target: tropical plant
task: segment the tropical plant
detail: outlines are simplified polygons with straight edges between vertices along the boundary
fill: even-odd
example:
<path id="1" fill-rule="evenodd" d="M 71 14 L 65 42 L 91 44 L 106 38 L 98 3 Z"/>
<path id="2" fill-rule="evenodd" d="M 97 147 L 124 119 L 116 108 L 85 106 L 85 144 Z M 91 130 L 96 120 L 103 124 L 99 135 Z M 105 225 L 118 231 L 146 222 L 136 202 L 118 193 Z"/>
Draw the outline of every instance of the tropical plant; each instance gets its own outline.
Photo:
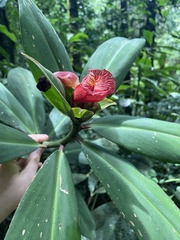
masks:
<path id="1" fill-rule="evenodd" d="M 45 147 L 47 158 L 23 198 L 13 218 L 5 239 L 81 239 L 81 235 L 91 239 L 96 239 L 96 235 L 94 221 L 87 205 L 72 180 L 73 171 L 69 166 L 77 159 L 77 155 L 85 156 L 88 164 L 120 212 L 122 217 L 130 224 L 138 239 L 152 240 L 157 239 L 180 239 L 180 229 L 179 225 L 180 213 L 178 208 L 159 186 L 153 181 L 143 175 L 126 159 L 121 156 L 118 151 L 119 147 L 138 154 L 163 162 L 170 162 L 175 164 L 180 162 L 180 124 L 152 119 L 135 117 L 124 115 L 112 115 L 109 109 L 114 103 L 113 91 L 119 88 L 137 55 L 140 53 L 145 41 L 141 39 L 134 39 L 130 40 L 120 37 L 111 38 L 98 47 L 85 66 L 78 82 L 78 78 L 74 72 L 69 58 L 63 44 L 46 18 L 32 1 L 19 0 L 19 14 L 24 51 L 23 55 L 28 59 L 31 72 L 22 68 L 15 68 L 8 73 L 7 87 L 1 84 L 0 127 L 0 159 L 2 163 L 27 154 L 39 147 Z M 29 137 L 30 133 L 48 133 L 49 141 L 39 144 Z M 48 114 L 47 121 L 43 96 L 38 90 L 42 90 L 44 97 L 52 104 L 52 109 Z M 106 139 L 110 147 L 103 147 L 99 140 Z M 90 134 L 90 130 L 96 132 L 96 142 Z M 116 153 L 112 150 L 116 149 Z"/>

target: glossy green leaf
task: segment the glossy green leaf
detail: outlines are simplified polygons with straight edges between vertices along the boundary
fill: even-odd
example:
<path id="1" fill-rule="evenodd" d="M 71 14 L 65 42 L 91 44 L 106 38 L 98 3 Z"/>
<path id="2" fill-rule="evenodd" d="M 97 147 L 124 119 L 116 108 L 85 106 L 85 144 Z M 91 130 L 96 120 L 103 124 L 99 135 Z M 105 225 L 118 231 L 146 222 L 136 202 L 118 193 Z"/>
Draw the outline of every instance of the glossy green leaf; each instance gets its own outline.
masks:
<path id="1" fill-rule="evenodd" d="M 59 150 L 57 150 L 47 159 L 38 173 L 22 199 L 13 219 L 8 232 L 4 240 L 9 240 L 16 239 L 20 240 L 45 239 L 49 240 L 62 239 L 67 239 L 80 240 L 79 220 L 77 203 L 76 200 L 76 195 L 69 165 L 67 160 L 63 152 Z"/>
<path id="2" fill-rule="evenodd" d="M 69 162 L 69 163 L 77 165 L 79 164 L 78 160 L 80 152 L 82 152 L 80 145 L 76 142 L 78 141 L 74 141 L 69 143 L 65 146 L 65 153 Z"/>
<path id="3" fill-rule="evenodd" d="M 61 71 L 73 71 L 68 55 L 66 51 L 62 42 L 58 36 L 50 23 L 40 10 L 35 4 L 32 0 L 18 0 L 19 6 L 19 13 L 21 32 L 23 46 L 25 53 L 29 55 L 35 59 L 46 68 L 52 72 Z M 31 70 L 35 78 L 39 76 L 39 72 L 34 65 L 30 64 Z"/>
<path id="4" fill-rule="evenodd" d="M 31 152 L 38 148 L 39 144 L 32 139 L 26 134 L 22 132 L 8 126 L 1 124 L 0 125 L 0 163 L 20 157 L 30 153 Z"/>
<path id="5" fill-rule="evenodd" d="M 150 240 L 159 239 L 169 239 L 178 240 L 180 237 L 180 230 L 179 226 L 180 212 L 176 205 L 173 202 L 155 182 L 144 176 L 132 165 L 127 161 L 99 146 L 91 143 L 83 142 L 82 144 L 82 148 L 94 172 L 102 183 L 106 190 L 124 218 L 128 221 L 137 234 L 138 239 Z"/>
<path id="6" fill-rule="evenodd" d="M 73 107 L 72 110 L 75 118 L 80 121 L 83 122 L 89 120 L 94 114 L 95 113 L 86 109 L 83 109 L 79 107 Z"/>
<path id="7" fill-rule="evenodd" d="M 138 118 L 134 117 L 119 115 L 115 116 L 110 116 L 94 120 L 90 125 L 97 133 L 115 143 L 129 150 L 161 161 L 168 162 L 180 163 L 180 124 L 151 119 L 145 118 Z"/>
<path id="8" fill-rule="evenodd" d="M 99 107 L 100 112 L 102 110 L 103 110 L 108 107 L 114 105 L 116 105 L 116 102 L 112 101 L 111 99 L 105 98 L 105 99 L 99 102 L 98 101 Z"/>
<path id="9" fill-rule="evenodd" d="M 56 90 L 61 96 L 65 96 L 65 92 L 62 82 L 50 71 L 37 61 L 37 60 L 30 56 L 24 53 L 21 54 L 24 56 L 34 63 L 44 74 L 48 79 L 51 84 L 53 85 Z"/>
<path id="10" fill-rule="evenodd" d="M 89 209 L 80 192 L 78 191 L 76 191 L 77 200 L 78 204 L 78 206 L 80 217 L 80 222 L 81 234 L 90 239 L 95 239 L 95 226 L 94 219 L 92 217 L 91 213 Z"/>
<path id="11" fill-rule="evenodd" d="M 81 78 L 81 79 L 86 75 L 88 74 L 88 70 L 92 68 L 101 69 L 105 69 L 112 73 L 112 74 L 115 78 L 116 82 L 116 88 L 118 88 L 127 74 L 133 62 L 141 50 L 144 45 L 145 41 L 144 39 L 135 39 L 129 40 L 125 38 L 121 37 L 116 37 L 109 40 L 108 40 L 98 47 L 96 51 L 94 53 L 89 60 L 82 73 Z"/>
<path id="12" fill-rule="evenodd" d="M 27 55 L 28 54 L 22 54 L 26 57 L 31 61 L 35 63 L 44 74 L 52 85 L 51 84 L 51 88 L 46 92 L 44 94 L 47 98 L 54 106 L 55 107 L 64 114 L 73 118 L 73 115 L 71 107 L 64 97 L 65 95 L 64 87 L 63 86 L 61 82 L 55 75 L 43 66 L 37 61 L 33 58 Z M 56 92 L 56 95 L 52 94 L 53 95 L 48 95 L 49 92 L 51 94 L 53 90 Z"/>
<path id="13" fill-rule="evenodd" d="M 36 133 L 41 133 L 43 128 L 44 128 L 45 122 L 45 114 L 44 103 L 44 99 L 42 95 L 38 89 L 36 87 L 36 83 L 33 76 L 31 72 L 27 70 L 20 67 L 17 67 L 17 68 L 10 70 L 8 74 L 7 83 L 7 87 L 11 92 L 15 98 L 19 101 L 29 114 L 31 117 L 33 121 L 34 126 L 36 130 Z"/>
<path id="14" fill-rule="evenodd" d="M 5 86 L 1 83 L 0 84 L 0 121 L 15 128 L 16 128 L 28 133 L 34 133 L 36 132 L 36 128 L 35 127 L 32 119 L 28 112 L 26 110 L 20 103 Z"/>
<path id="15" fill-rule="evenodd" d="M 60 40 L 58 36 L 49 22 L 32 0 L 19 0 L 19 15 L 20 21 L 21 33 L 23 44 L 24 52 L 29 55 L 37 61 L 43 66 L 47 69 L 52 72 L 61 71 L 73 71 L 68 55 L 61 40 Z M 52 87 L 44 94 L 52 105 L 67 115 L 70 114 L 69 110 L 70 110 L 66 103 L 63 108 L 65 101 L 58 101 L 59 95 L 57 91 Z M 42 73 L 40 69 L 32 62 L 29 61 L 30 68 L 37 82 L 39 77 L 41 77 Z"/>
<path id="16" fill-rule="evenodd" d="M 66 116 L 64 115 L 55 108 L 50 112 L 49 117 L 47 123 L 43 132 L 45 133 L 49 136 L 49 140 L 55 140 L 65 135 L 69 132 L 71 124 L 70 123 L 70 119 Z"/>

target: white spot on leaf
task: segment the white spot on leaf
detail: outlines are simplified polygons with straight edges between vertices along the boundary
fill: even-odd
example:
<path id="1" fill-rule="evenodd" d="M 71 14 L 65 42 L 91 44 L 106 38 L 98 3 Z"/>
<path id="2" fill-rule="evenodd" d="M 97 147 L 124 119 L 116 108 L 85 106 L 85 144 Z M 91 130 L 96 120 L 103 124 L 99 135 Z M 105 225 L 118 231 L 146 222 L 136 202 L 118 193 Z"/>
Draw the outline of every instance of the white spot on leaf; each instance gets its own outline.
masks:
<path id="1" fill-rule="evenodd" d="M 125 218 L 125 214 L 122 212 L 119 213 L 124 217 L 122 218 Z"/>
<path id="2" fill-rule="evenodd" d="M 69 194 L 68 190 L 62 188 L 62 178 L 60 174 L 60 191 L 64 192 L 65 194 Z"/>
<path id="3" fill-rule="evenodd" d="M 62 225 L 60 223 L 59 226 L 59 232 L 62 228 Z"/>
<path id="4" fill-rule="evenodd" d="M 129 221 L 132 226 L 134 227 L 136 225 L 131 221 Z"/>
<path id="5" fill-rule="evenodd" d="M 137 230 L 141 238 L 143 236 L 140 230 L 138 228 Z"/>

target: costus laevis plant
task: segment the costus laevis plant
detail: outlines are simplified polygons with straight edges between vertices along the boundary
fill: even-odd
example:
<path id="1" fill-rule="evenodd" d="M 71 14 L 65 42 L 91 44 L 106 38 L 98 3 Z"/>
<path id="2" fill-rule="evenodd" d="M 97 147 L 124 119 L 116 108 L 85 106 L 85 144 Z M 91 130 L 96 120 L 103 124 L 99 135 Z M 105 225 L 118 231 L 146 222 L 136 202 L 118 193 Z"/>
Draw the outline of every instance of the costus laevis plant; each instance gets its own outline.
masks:
<path id="1" fill-rule="evenodd" d="M 81 190 L 77 191 L 78 183 L 91 178 L 109 197 L 115 205 L 121 217 L 131 228 L 137 238 L 146 240 L 167 239 L 180 240 L 180 213 L 178 208 L 164 190 L 152 180 L 145 176 L 127 159 L 121 155 L 119 149 L 125 149 L 129 152 L 136 154 L 141 163 L 142 156 L 161 162 L 180 163 L 180 124 L 158 120 L 124 115 L 113 115 L 111 109 L 116 103 L 115 99 L 116 92 L 130 69 L 132 64 L 144 45 L 144 39 L 128 39 L 121 37 L 112 38 L 101 44 L 92 55 L 81 73 L 77 75 L 73 70 L 70 59 L 63 44 L 49 22 L 32 0 L 19 0 L 19 15 L 23 48 L 23 54 L 28 60 L 30 71 L 19 67 L 11 70 L 8 75 L 7 86 L 1 84 L 0 93 L 1 104 L 0 109 L 0 156 L 1 163 L 26 155 L 39 147 L 47 148 L 44 153 L 43 166 L 38 172 L 22 199 L 14 215 L 4 240 L 21 239 L 25 240 L 38 239 L 52 240 L 61 239 L 73 240 L 86 239 L 98 239 L 96 220 Z M 40 144 L 31 139 L 28 135 L 34 133 L 45 133 L 49 135 L 49 140 Z M 77 161 L 79 166 L 89 166 L 90 173 L 77 172 Z M 52 108 L 48 113 L 44 105 L 45 99 Z M 101 140 L 105 141 L 108 145 L 104 145 Z M 104 214 L 104 218 L 108 218 L 108 214 Z"/>

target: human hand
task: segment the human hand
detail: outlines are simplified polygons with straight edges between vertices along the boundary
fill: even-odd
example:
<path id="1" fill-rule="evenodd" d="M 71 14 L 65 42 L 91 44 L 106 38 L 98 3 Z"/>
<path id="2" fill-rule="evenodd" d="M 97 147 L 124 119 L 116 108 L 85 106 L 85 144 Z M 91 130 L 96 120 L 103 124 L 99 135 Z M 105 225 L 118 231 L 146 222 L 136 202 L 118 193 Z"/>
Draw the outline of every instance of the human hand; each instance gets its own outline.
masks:
<path id="1" fill-rule="evenodd" d="M 16 159 L 17 160 L 12 160 L 2 164 L 0 164 L 0 222 L 2 222 L 10 213 L 16 209 L 24 193 L 29 186 L 31 182 L 35 176 L 38 168 L 39 167 L 41 166 L 40 159 L 44 149 L 40 148 L 39 148 L 30 154 L 26 160 L 22 158 Z M 41 143 L 48 140 L 48 136 L 45 134 L 31 134 L 29 136 L 39 143 Z"/>

